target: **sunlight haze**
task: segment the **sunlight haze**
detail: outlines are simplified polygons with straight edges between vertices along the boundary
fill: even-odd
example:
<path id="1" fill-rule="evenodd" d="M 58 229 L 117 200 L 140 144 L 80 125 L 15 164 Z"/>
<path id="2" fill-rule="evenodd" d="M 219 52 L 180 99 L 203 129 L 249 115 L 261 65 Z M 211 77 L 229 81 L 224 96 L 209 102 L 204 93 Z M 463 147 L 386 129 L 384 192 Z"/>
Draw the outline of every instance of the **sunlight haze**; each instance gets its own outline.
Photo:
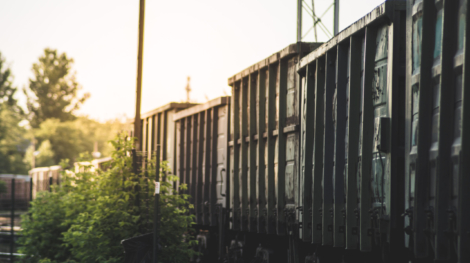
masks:
<path id="1" fill-rule="evenodd" d="M 187 76 L 191 76 L 191 101 L 202 102 L 231 93 L 227 83 L 228 78 L 262 59 L 296 41 L 296 1 L 264 0 L 243 0 L 233 1 L 213 0 L 191 1 L 146 1 L 142 98 L 142 113 L 172 101 L 180 102 L 186 99 L 185 89 Z M 77 80 L 83 88 L 82 92 L 89 92 L 92 96 L 77 113 L 101 120 L 123 116 L 134 117 L 135 103 L 139 1 L 43 0 L 10 1 L 2 0 L 0 4 L 0 18 L 1 30 L 0 51 L 15 75 L 14 84 L 21 88 L 28 85 L 28 80 L 32 75 L 31 68 L 46 47 L 57 49 L 60 53 L 64 52 L 75 61 L 73 69 L 77 74 Z M 340 31 L 383 2 L 376 0 L 341 0 L 340 5 Z M 333 1 L 316 0 L 315 5 L 316 13 L 321 15 Z M 332 9 L 321 19 L 327 28 L 332 32 Z M 312 24 L 312 19 L 304 12 L 304 34 Z M 18 92 L 17 97 L 24 108 L 25 99 L 22 92 Z M 319 42 L 329 40 L 322 32 L 318 30 Z M 303 41 L 313 41 L 313 30 Z"/>

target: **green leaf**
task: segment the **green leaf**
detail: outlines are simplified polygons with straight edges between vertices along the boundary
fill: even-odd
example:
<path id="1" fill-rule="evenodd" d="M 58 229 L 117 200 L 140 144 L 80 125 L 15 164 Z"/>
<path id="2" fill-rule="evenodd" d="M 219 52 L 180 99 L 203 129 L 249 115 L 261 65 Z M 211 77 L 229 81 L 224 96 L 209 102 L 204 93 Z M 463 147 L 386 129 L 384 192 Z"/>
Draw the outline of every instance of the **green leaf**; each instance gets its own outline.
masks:
<path id="1" fill-rule="evenodd" d="M 132 144 L 125 139 L 125 135 L 120 135 L 112 142 L 116 149 L 113 154 L 114 158 L 109 169 L 105 171 L 90 171 L 77 173 L 72 177 L 64 176 L 75 184 L 63 183 L 54 191 L 42 193 L 32 202 L 31 215 L 23 218 L 23 236 L 21 240 L 23 253 L 30 255 L 40 255 L 40 260 L 48 258 L 61 262 L 122 262 L 124 255 L 119 241 L 128 238 L 151 231 L 151 223 L 153 219 L 153 192 L 154 184 L 152 179 L 144 178 L 147 174 L 155 174 L 155 167 L 136 175 L 132 171 L 132 158 L 126 154 L 132 149 Z M 192 244 L 196 244 L 194 236 L 187 234 L 195 232 L 191 228 L 195 217 L 187 212 L 192 206 L 188 201 L 189 196 L 162 190 L 160 200 L 161 214 L 162 262 L 189 262 L 190 257 L 196 254 L 191 248 Z M 162 173 L 166 171 L 167 163 L 162 161 L 161 168 Z M 169 181 L 161 185 L 169 188 L 173 183 Z M 139 185 L 139 189 L 132 187 Z M 169 176 L 168 181 L 173 177 Z"/>

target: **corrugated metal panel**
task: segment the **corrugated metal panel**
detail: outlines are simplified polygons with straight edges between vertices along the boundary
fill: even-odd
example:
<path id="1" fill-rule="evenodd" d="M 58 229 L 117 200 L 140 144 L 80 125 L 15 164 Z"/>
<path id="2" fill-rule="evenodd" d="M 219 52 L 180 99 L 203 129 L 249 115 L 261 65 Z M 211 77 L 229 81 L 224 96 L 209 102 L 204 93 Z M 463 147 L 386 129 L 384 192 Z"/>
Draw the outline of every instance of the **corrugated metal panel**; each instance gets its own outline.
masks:
<path id="1" fill-rule="evenodd" d="M 302 106 L 301 139 L 301 167 L 299 181 L 298 185 L 299 189 L 299 210 L 298 214 L 299 222 L 299 238 L 306 242 L 312 242 L 312 189 L 313 151 L 309 150 L 313 147 L 315 132 L 314 125 L 315 103 L 307 103 L 314 101 L 315 95 L 315 76 L 315 65 L 308 65 L 306 71 L 305 75 L 300 82 L 303 93 L 302 102 Z"/>
<path id="2" fill-rule="evenodd" d="M 403 239 L 401 213 L 404 201 L 400 195 L 403 191 L 404 143 L 404 120 L 404 60 L 399 58 L 404 57 L 405 3 L 400 1 L 387 1 L 301 60 L 299 68 L 299 72 L 305 87 L 303 99 L 304 110 L 301 135 L 304 148 L 301 152 L 302 168 L 302 181 L 309 184 L 312 177 L 313 195 L 305 191 L 311 187 L 304 186 L 302 212 L 312 210 L 312 217 L 303 215 L 301 220 L 311 220 L 311 235 L 312 243 L 354 249 L 359 245 L 360 251 L 371 251 L 373 246 L 383 246 L 385 241 L 394 243 L 391 251 L 398 253 L 403 250 Z M 304 241 L 310 236 L 303 228 L 301 231 Z M 310 225 L 302 221 L 302 227 L 310 229 Z M 310 204 L 305 199 L 311 199 L 311 207 L 304 207 Z M 312 159 L 314 164 L 307 163 Z"/>
<path id="3" fill-rule="evenodd" d="M 179 112 L 174 115 L 175 124 L 177 132 L 177 143 L 176 154 L 179 167 L 177 175 L 180 179 L 180 183 L 184 183 L 188 185 L 188 192 L 192 197 L 191 201 L 194 206 L 195 219 L 197 224 L 214 226 L 218 224 L 217 209 L 219 205 L 226 207 L 225 203 L 228 185 L 225 171 L 227 166 L 227 142 L 229 97 L 221 97 L 204 104 L 199 105 Z"/>
<path id="4" fill-rule="evenodd" d="M 283 235 L 287 233 L 288 221 L 292 227 L 296 219 L 295 208 L 298 202 L 297 191 L 299 164 L 300 138 L 299 134 L 300 116 L 300 91 L 296 65 L 299 61 L 298 47 L 301 47 L 302 54 L 306 54 L 320 45 L 315 43 L 301 43 L 291 45 L 230 78 L 228 82 L 232 87 L 232 128 L 230 141 L 231 161 L 231 188 L 232 192 L 231 213 L 232 222 L 231 229 L 238 230 Z"/>
<path id="5" fill-rule="evenodd" d="M 240 111 L 239 107 L 240 93 L 240 84 L 239 83 L 235 84 L 238 87 L 232 92 L 231 113 L 231 123 L 230 127 L 231 131 L 230 135 L 230 165 L 229 169 L 230 181 L 230 218 L 232 219 L 230 223 L 230 228 L 234 230 L 240 230 L 241 219 L 240 196 L 239 166 L 239 153 L 240 151 L 238 142 L 240 137 L 240 128 L 239 115 Z"/>
<path id="6" fill-rule="evenodd" d="M 463 186 L 469 184 L 468 173 L 468 150 L 465 146 L 469 141 L 464 135 L 469 123 L 465 121 L 466 112 L 465 103 L 470 96 L 464 92 L 467 85 L 465 81 L 466 71 L 465 62 L 467 61 L 465 36 L 468 31 L 466 25 L 468 20 L 467 13 L 469 3 L 465 0 L 459 1 L 417 1 L 408 3 L 407 32 L 407 94 L 408 98 L 406 117 L 407 121 L 406 132 L 407 136 L 406 153 L 406 204 L 407 212 L 406 223 L 408 230 L 412 231 L 413 239 L 407 238 L 406 245 L 413 249 L 416 258 L 434 258 L 437 262 L 457 258 L 458 263 L 470 261 L 470 253 L 468 249 L 470 243 L 468 222 L 470 218 L 468 210 L 469 195 Z"/>
<path id="7" fill-rule="evenodd" d="M 152 154 L 155 150 L 157 144 L 161 146 L 161 150 L 160 157 L 162 161 L 167 161 L 172 174 L 176 172 L 176 163 L 174 150 L 176 140 L 174 139 L 175 135 L 175 126 L 173 116 L 180 111 L 198 104 L 188 103 L 176 103 L 172 102 L 148 112 L 141 114 L 142 122 L 142 129 L 141 142 L 142 148 L 141 150 L 147 153 L 149 158 L 151 158 Z"/>
<path id="8" fill-rule="evenodd" d="M 258 100 L 259 99 L 258 94 L 257 86 L 258 74 L 251 74 L 248 81 L 249 83 L 248 91 L 249 101 L 248 100 L 249 107 L 248 114 L 247 118 L 249 118 L 248 123 L 252 124 L 247 128 L 248 142 L 248 157 L 248 164 L 250 168 L 248 176 L 248 193 L 249 197 L 248 204 L 249 209 L 248 213 L 249 215 L 249 219 L 248 230 L 251 232 L 257 232 L 258 227 L 257 224 L 258 211 L 257 202 L 257 179 L 258 167 L 257 160 L 258 140 L 255 140 L 255 136 L 257 135 L 258 124 L 257 120 L 258 120 L 259 105 Z"/>

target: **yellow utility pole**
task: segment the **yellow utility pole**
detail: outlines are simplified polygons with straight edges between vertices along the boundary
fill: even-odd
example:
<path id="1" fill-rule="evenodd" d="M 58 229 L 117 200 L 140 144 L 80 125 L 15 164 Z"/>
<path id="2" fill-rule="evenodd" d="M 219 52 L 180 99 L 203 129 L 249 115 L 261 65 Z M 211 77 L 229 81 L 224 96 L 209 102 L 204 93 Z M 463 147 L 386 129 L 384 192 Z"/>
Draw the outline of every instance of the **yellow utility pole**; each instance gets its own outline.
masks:
<path id="1" fill-rule="evenodd" d="M 136 99 L 136 108 L 134 122 L 134 137 L 138 137 L 135 143 L 135 148 L 137 151 L 140 150 L 141 142 L 141 123 L 140 119 L 141 103 L 142 76 L 143 60 L 143 53 L 144 31 L 144 24 L 145 4 L 145 0 L 140 0 L 139 24 L 139 39 L 138 46 L 137 69 L 137 76 Z"/>

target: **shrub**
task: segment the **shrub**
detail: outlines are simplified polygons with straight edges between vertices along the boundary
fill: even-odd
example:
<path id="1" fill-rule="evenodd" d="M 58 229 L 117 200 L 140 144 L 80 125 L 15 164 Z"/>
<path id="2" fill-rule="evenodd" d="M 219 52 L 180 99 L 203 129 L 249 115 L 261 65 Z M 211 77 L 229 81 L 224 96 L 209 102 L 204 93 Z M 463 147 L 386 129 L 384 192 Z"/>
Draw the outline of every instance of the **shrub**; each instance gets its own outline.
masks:
<path id="1" fill-rule="evenodd" d="M 30 214 L 23 217 L 23 237 L 20 241 L 23 246 L 19 252 L 28 255 L 27 260 L 31 262 L 85 262 L 122 262 L 124 257 L 121 240 L 152 231 L 154 199 L 153 195 L 155 167 L 151 165 L 142 172 L 134 173 L 132 159 L 130 154 L 133 142 L 125 139 L 125 135 L 119 135 L 112 143 L 115 148 L 109 169 L 105 171 L 95 171 L 90 167 L 83 167 L 80 173 L 63 172 L 63 183 L 51 192 L 45 192 L 32 202 Z M 188 262 L 190 257 L 196 253 L 190 248 L 196 242 L 189 234 L 194 219 L 188 210 L 192 208 L 188 201 L 189 195 L 171 192 L 172 184 L 178 177 L 166 174 L 166 182 L 161 183 L 160 201 L 161 217 L 160 237 L 162 249 L 160 253 L 160 262 Z M 161 165 L 161 176 L 168 173 L 168 166 L 164 161 Z"/>

